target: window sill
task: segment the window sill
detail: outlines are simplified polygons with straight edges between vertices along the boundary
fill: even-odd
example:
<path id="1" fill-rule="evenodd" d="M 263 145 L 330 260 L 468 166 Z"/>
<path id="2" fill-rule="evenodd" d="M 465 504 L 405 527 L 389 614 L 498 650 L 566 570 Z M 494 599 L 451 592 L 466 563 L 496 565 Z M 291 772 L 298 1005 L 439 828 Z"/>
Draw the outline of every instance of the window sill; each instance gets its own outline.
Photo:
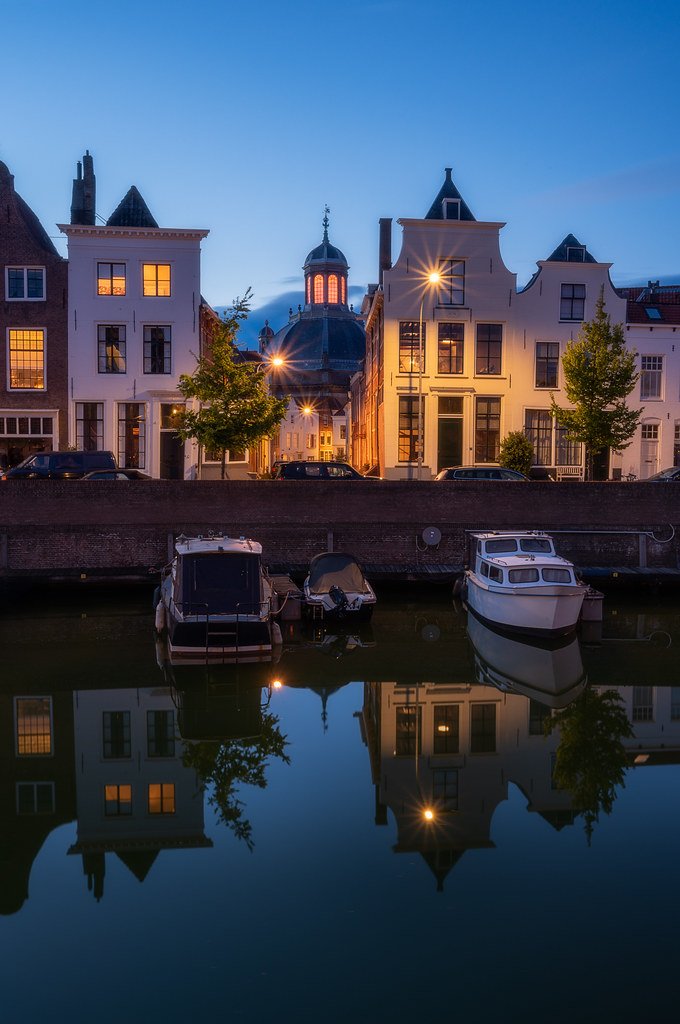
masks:
<path id="1" fill-rule="evenodd" d="M 19 302 L 46 302 L 46 296 L 41 297 L 7 297 L 3 300 L 8 303 Z"/>

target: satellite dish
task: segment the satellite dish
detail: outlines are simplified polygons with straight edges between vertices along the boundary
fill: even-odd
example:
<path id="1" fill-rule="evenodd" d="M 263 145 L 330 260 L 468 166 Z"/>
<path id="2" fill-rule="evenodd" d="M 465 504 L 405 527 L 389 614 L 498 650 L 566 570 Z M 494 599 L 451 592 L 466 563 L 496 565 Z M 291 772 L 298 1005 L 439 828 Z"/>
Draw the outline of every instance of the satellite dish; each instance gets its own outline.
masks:
<path id="1" fill-rule="evenodd" d="M 421 637 L 426 642 L 435 642 L 439 640 L 441 635 L 441 631 L 439 626 L 433 623 L 431 623 L 423 627 L 421 631 Z"/>
<path id="2" fill-rule="evenodd" d="M 441 531 L 436 527 L 426 527 L 422 533 L 422 539 L 427 546 L 434 546 L 439 545 L 441 538 Z"/>

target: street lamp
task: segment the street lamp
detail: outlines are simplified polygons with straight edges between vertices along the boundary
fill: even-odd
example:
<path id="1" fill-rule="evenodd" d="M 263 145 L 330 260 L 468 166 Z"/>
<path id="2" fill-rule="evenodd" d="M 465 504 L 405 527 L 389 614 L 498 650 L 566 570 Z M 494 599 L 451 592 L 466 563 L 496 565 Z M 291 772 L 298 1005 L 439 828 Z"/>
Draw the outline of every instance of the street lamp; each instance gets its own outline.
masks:
<path id="1" fill-rule="evenodd" d="M 436 270 L 427 275 L 421 298 L 419 316 L 418 359 L 418 431 L 417 472 L 417 479 L 421 480 L 423 457 L 423 419 L 422 396 L 423 356 L 423 308 L 428 286 L 435 286 L 441 281 L 441 275 Z"/>
<path id="2" fill-rule="evenodd" d="M 285 362 L 281 356 L 275 356 L 270 359 L 261 361 L 256 367 L 255 372 L 265 374 L 271 371 L 283 367 Z"/>

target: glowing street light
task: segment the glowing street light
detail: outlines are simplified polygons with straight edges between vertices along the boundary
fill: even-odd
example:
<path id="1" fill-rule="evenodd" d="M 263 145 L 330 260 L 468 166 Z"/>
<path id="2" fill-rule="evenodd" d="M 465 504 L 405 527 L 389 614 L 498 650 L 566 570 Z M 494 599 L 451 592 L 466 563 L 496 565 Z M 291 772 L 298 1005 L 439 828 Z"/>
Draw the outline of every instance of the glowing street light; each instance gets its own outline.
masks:
<path id="1" fill-rule="evenodd" d="M 419 316 L 418 361 L 418 424 L 417 479 L 421 480 L 423 457 L 423 419 L 422 396 L 423 356 L 423 310 L 425 297 L 429 286 L 436 286 L 441 280 L 440 272 L 434 271 L 427 275 L 421 298 Z"/>
<path id="2" fill-rule="evenodd" d="M 257 373 L 261 373 L 264 375 L 274 370 L 279 369 L 285 365 L 285 360 L 280 356 L 274 356 L 270 359 L 264 360 L 257 364 L 255 371 Z"/>

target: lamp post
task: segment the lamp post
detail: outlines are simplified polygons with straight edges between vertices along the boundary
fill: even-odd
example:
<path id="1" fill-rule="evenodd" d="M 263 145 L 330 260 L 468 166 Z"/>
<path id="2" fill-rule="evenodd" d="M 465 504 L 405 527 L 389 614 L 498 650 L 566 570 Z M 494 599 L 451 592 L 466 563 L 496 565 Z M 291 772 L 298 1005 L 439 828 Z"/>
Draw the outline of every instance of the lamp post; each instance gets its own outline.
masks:
<path id="1" fill-rule="evenodd" d="M 422 396 L 423 361 L 423 315 L 424 301 L 429 285 L 437 285 L 441 279 L 441 275 L 433 270 L 427 277 L 421 298 L 419 314 L 418 359 L 418 432 L 417 443 L 418 447 L 417 456 L 417 480 L 421 481 L 423 457 L 423 419 Z"/>

